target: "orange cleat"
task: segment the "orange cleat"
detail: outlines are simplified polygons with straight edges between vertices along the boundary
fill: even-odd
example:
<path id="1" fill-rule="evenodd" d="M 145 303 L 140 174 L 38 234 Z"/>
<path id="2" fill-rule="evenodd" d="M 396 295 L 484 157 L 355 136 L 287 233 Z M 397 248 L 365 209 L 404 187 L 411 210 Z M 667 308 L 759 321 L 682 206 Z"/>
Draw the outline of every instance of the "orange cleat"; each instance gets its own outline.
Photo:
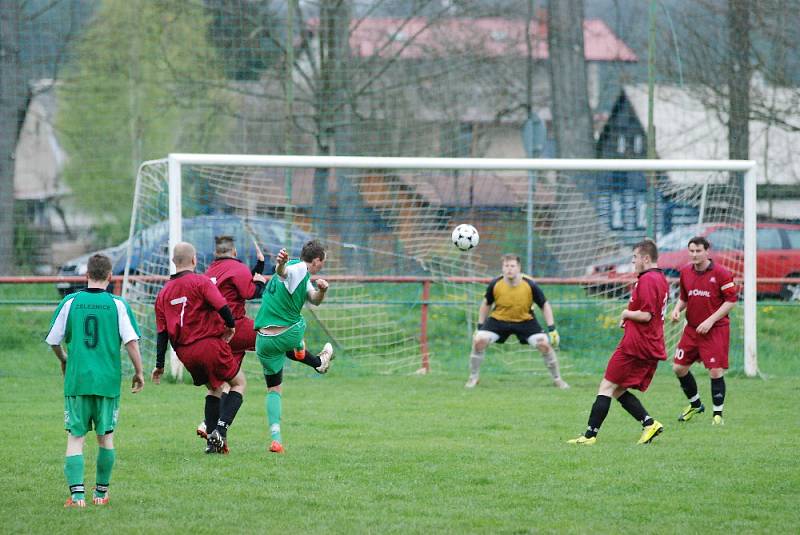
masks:
<path id="1" fill-rule="evenodd" d="M 86 508 L 86 503 L 85 499 L 72 500 L 72 497 L 69 497 L 63 506 L 66 508 Z"/>
<path id="2" fill-rule="evenodd" d="M 273 440 L 271 443 L 269 450 L 271 452 L 280 454 L 285 453 L 285 450 L 281 443 L 277 441 Z"/>

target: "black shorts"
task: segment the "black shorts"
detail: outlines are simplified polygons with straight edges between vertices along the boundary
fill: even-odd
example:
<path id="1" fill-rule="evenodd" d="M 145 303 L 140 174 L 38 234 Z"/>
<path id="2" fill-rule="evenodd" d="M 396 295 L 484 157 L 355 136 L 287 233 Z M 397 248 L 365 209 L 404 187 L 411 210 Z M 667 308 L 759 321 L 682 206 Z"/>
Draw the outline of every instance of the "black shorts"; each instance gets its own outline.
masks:
<path id="1" fill-rule="evenodd" d="M 497 343 L 504 343 L 509 336 L 515 334 L 521 344 L 528 344 L 527 340 L 530 336 L 544 332 L 541 326 L 535 318 L 520 322 L 507 322 L 498 320 L 490 316 L 484 323 L 480 330 L 493 332 L 499 336 Z"/>

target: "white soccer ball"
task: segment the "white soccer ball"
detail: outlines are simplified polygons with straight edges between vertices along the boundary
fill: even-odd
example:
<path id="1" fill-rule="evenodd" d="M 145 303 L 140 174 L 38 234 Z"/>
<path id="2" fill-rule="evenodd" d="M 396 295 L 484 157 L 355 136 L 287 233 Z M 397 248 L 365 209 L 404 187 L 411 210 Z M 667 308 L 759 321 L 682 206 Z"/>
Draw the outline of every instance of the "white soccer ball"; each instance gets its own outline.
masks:
<path id="1" fill-rule="evenodd" d="M 477 246 L 479 242 L 479 234 L 477 230 L 474 226 L 467 224 L 460 224 L 452 231 L 452 242 L 457 248 L 463 251 L 469 250 Z"/>

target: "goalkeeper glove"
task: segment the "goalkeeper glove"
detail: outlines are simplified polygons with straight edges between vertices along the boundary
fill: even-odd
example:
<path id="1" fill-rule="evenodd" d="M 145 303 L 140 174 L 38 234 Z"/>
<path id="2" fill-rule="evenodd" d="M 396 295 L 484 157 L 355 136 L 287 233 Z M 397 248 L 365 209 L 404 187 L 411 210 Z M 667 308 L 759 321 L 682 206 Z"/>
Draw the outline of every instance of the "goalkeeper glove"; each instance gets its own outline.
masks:
<path id="1" fill-rule="evenodd" d="M 560 342 L 560 336 L 555 325 L 549 325 L 548 328 L 548 335 L 551 346 L 555 349 L 559 348 Z"/>

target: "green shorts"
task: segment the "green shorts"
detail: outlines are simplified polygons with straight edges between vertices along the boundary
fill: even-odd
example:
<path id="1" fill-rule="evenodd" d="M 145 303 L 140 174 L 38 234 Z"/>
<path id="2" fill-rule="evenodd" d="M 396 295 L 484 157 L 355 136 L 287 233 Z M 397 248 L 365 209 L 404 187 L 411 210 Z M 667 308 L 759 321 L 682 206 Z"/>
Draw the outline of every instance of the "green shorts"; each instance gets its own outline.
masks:
<path id="1" fill-rule="evenodd" d="M 303 348 L 303 339 L 306 325 L 304 321 L 300 321 L 279 334 L 275 335 L 264 335 L 258 332 L 256 340 L 256 352 L 262 366 L 265 375 L 273 375 L 278 373 L 283 369 L 286 358 L 285 352 Z"/>
<path id="2" fill-rule="evenodd" d="M 64 414 L 65 418 L 65 428 L 72 436 L 81 437 L 94 428 L 97 435 L 104 435 L 114 431 L 118 418 L 120 397 L 108 397 L 92 395 L 81 395 L 77 396 L 65 396 Z"/>

